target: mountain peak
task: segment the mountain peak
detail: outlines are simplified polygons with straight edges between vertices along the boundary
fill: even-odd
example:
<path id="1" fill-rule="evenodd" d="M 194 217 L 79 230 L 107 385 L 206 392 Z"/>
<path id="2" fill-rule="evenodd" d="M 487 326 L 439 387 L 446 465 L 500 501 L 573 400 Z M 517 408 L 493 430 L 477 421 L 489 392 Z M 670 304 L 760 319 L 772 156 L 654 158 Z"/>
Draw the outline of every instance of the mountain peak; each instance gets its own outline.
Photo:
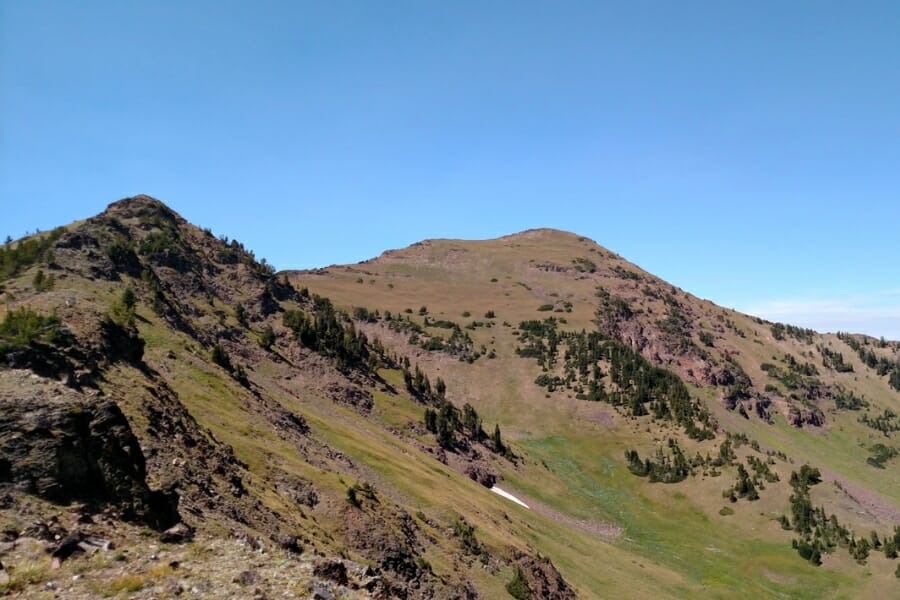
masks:
<path id="1" fill-rule="evenodd" d="M 583 240 L 588 239 L 573 232 L 552 228 L 534 228 L 528 229 L 515 233 L 500 237 L 499 239 L 531 239 L 554 238 L 571 238 L 574 240 Z"/>
<path id="2" fill-rule="evenodd" d="M 157 216 L 169 221 L 181 223 L 187 222 L 176 211 L 160 200 L 151 196 L 143 194 L 139 194 L 131 197 L 127 197 L 109 204 L 103 215 L 114 215 L 120 218 L 150 218 Z"/>

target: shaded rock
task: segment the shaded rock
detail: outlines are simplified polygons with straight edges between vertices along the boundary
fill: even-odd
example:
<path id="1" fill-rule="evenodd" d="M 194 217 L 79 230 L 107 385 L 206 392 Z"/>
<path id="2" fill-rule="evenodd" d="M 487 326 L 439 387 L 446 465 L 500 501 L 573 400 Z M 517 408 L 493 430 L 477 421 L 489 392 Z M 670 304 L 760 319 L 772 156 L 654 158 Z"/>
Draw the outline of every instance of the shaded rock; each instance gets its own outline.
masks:
<path id="1" fill-rule="evenodd" d="M 347 569 L 343 563 L 339 561 L 323 561 L 316 564 L 313 571 L 314 576 L 333 581 L 341 585 L 348 585 L 348 580 Z"/>
<path id="2" fill-rule="evenodd" d="M 276 490 L 281 494 L 291 499 L 294 503 L 312 508 L 318 504 L 319 498 L 317 491 L 311 483 L 298 478 L 276 483 Z"/>
<path id="3" fill-rule="evenodd" d="M 469 478 L 488 488 L 493 487 L 497 480 L 497 473 L 487 464 L 479 462 L 469 463 L 464 472 Z"/>
<path id="4" fill-rule="evenodd" d="M 335 382 L 328 385 L 326 391 L 333 400 L 339 403 L 349 405 L 363 411 L 368 411 L 374 406 L 374 400 L 370 392 L 359 387 L 343 385 Z"/>
<path id="5" fill-rule="evenodd" d="M 312 582 L 307 586 L 307 590 L 313 600 L 335 600 L 335 596 L 328 585 L 322 582 Z"/>
<path id="6" fill-rule="evenodd" d="M 59 568 L 62 562 L 74 554 L 83 552 L 83 548 L 80 545 L 86 536 L 81 531 L 77 531 L 62 539 L 51 551 L 52 565 L 54 569 Z"/>
<path id="7" fill-rule="evenodd" d="M 36 390 L 25 397 L 0 396 L 0 454 L 8 460 L 7 480 L 18 487 L 57 503 L 83 502 L 115 506 L 126 520 L 137 520 L 159 529 L 178 521 L 174 497 L 151 491 L 147 485 L 145 460 L 137 440 L 119 407 L 112 400 L 89 397 L 65 388 L 56 382 L 51 382 L 54 393 L 66 390 L 49 400 Z"/>
<path id="8" fill-rule="evenodd" d="M 192 528 L 183 523 L 177 523 L 177 524 L 164 531 L 160 536 L 160 541 L 164 543 L 175 544 L 179 544 L 188 542 L 192 540 L 194 532 Z"/>
<path id="9" fill-rule="evenodd" d="M 248 586 L 256 584 L 259 580 L 259 575 L 253 571 L 245 570 L 234 577 L 233 582 L 239 584 L 243 586 Z"/>
<path id="10" fill-rule="evenodd" d="M 283 549 L 294 554 L 302 554 L 303 548 L 298 537 L 294 535 L 282 534 L 278 534 L 272 539 L 277 545 Z"/>
<path id="11" fill-rule="evenodd" d="M 790 410 L 788 418 L 789 423 L 794 427 L 801 428 L 805 425 L 819 427 L 825 424 L 824 414 L 819 409 L 814 407 L 810 408 L 800 408 L 793 406 Z"/>

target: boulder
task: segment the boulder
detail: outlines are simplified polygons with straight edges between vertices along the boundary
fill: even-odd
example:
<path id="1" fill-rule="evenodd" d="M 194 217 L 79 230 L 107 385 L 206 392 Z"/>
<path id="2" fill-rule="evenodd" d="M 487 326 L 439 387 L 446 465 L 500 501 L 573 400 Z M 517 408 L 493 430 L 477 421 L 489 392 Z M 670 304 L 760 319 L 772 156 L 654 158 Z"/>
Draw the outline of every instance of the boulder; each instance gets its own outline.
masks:
<path id="1" fill-rule="evenodd" d="M 146 482 L 146 467 L 144 457 L 128 422 L 116 403 L 109 399 L 83 395 L 54 381 L 42 386 L 21 386 L 19 398 L 6 394 L 0 395 L 0 454 L 5 460 L 0 486 L 6 484 L 56 503 L 67 504 L 76 502 L 116 508 L 124 519 L 139 521 L 161 530 L 177 521 L 176 500 L 172 495 L 151 491 Z"/>

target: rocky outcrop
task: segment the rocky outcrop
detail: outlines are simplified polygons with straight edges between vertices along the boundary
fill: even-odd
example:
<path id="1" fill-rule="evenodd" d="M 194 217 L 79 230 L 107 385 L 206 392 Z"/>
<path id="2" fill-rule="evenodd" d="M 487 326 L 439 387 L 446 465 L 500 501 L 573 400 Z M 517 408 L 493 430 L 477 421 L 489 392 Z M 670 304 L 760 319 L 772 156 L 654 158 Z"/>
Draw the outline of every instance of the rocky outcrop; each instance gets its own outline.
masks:
<path id="1" fill-rule="evenodd" d="M 464 469 L 464 473 L 471 479 L 488 488 L 493 487 L 497 480 L 498 476 L 497 472 L 487 463 L 483 461 L 470 462 Z"/>
<path id="2" fill-rule="evenodd" d="M 546 600 L 573 600 L 577 597 L 574 591 L 566 582 L 550 560 L 540 556 L 536 557 L 515 550 L 514 555 L 514 562 L 520 569 L 528 584 L 532 598 L 540 598 Z"/>
<path id="3" fill-rule="evenodd" d="M 824 415 L 821 410 L 816 407 L 805 407 L 791 406 L 789 411 L 788 420 L 792 427 L 801 428 L 805 425 L 820 427 L 825 424 L 825 420 Z"/>
<path id="4" fill-rule="evenodd" d="M 4 458 L 0 470 L 0 485 L 8 485 L 57 503 L 86 502 L 102 507 L 115 507 L 126 520 L 137 520 L 157 528 L 165 528 L 177 521 L 176 500 L 172 495 L 151 491 L 147 485 L 145 460 L 137 440 L 119 407 L 111 400 L 77 393 L 54 381 L 46 380 L 20 370 L 12 377 L 5 375 L 6 384 L 13 380 L 20 384 L 15 390 L 6 385 L 0 393 L 0 454 Z"/>

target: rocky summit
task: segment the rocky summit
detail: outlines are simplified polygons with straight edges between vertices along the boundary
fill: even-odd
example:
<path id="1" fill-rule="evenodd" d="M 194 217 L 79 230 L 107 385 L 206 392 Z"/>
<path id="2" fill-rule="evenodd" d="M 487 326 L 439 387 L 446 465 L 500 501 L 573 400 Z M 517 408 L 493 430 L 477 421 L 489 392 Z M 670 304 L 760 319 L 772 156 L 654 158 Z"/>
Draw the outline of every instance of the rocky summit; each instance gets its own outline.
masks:
<path id="1" fill-rule="evenodd" d="M 825 334 L 724 309 L 661 280 L 587 238 L 547 228 L 490 240 L 427 240 L 354 265 L 279 272 L 239 242 L 194 226 L 157 199 L 139 196 L 115 202 L 97 216 L 0 246 L 0 593 L 21 597 L 394 598 L 764 598 L 893 597 L 900 591 L 900 442 L 900 343 L 847 332 Z"/>

